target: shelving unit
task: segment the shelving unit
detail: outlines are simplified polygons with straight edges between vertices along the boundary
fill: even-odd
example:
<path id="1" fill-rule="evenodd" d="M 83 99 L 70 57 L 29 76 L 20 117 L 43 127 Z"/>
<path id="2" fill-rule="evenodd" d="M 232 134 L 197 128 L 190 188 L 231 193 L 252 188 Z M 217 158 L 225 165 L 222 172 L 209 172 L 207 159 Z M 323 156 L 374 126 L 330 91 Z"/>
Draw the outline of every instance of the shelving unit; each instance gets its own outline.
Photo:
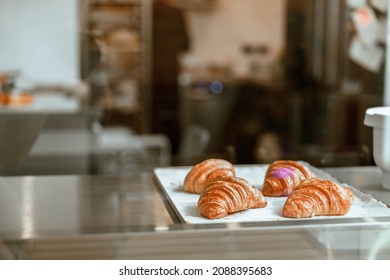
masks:
<path id="1" fill-rule="evenodd" d="M 150 131 L 151 115 L 151 56 L 152 38 L 151 34 L 152 0 L 83 0 L 80 5 L 81 31 L 81 68 L 82 78 L 90 82 L 91 90 L 90 106 L 98 106 L 105 111 L 104 125 L 124 125 L 139 133 L 146 133 Z"/>

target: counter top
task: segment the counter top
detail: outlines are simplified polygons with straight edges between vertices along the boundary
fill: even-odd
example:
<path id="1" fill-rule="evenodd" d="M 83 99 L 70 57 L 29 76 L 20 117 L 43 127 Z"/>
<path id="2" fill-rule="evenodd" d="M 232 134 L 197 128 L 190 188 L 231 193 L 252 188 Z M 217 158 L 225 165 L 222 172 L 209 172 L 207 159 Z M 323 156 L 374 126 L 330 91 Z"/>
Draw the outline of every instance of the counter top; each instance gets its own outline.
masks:
<path id="1" fill-rule="evenodd" d="M 326 224 L 318 222 L 248 223 L 230 223 L 214 225 L 183 225 L 178 223 L 159 190 L 151 173 L 137 176 L 36 176 L 0 177 L 0 257 L 22 259 L 346 259 L 390 259 L 390 218 L 350 219 L 346 221 L 342 219 L 332 219 Z M 369 193 L 379 200 L 387 203 L 390 192 L 380 189 L 381 171 L 375 167 L 346 167 L 325 170 L 330 174 L 343 181 Z"/>
<path id="2" fill-rule="evenodd" d="M 10 241 L 58 236 L 71 236 L 94 233 L 126 232 L 136 227 L 141 228 L 165 226 L 172 222 L 159 194 L 155 191 L 152 177 L 147 175 L 135 176 L 78 176 L 65 175 L 61 176 L 34 176 L 12 177 L 0 177 L 0 230 L 1 238 L 5 241 Z"/>

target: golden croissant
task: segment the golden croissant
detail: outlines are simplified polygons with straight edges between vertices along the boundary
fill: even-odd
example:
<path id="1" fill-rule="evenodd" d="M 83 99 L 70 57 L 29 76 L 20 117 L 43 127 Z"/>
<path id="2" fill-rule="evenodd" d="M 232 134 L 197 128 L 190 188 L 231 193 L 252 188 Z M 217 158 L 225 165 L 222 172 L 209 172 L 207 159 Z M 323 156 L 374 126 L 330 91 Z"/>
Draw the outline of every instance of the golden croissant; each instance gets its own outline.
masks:
<path id="1" fill-rule="evenodd" d="M 281 196 L 287 196 L 292 193 L 292 192 L 297 185 L 304 180 L 315 177 L 315 176 L 309 169 L 302 165 L 297 162 L 289 160 L 280 160 L 272 163 L 267 169 L 262 189 L 262 193 L 266 196 L 270 196 L 274 197 Z"/>
<path id="2" fill-rule="evenodd" d="M 250 185 L 249 182 L 242 178 L 230 176 L 231 177 L 220 177 L 214 180 L 204 187 L 204 188 L 200 195 L 198 202 L 198 210 L 201 215 L 210 219 L 214 219 L 221 218 L 233 213 L 253 208 L 261 208 L 266 206 L 267 202 L 260 190 Z"/>
<path id="3" fill-rule="evenodd" d="M 309 179 L 299 184 L 293 192 L 287 199 L 283 207 L 283 216 L 291 218 L 309 218 L 315 216 L 321 216 L 344 215 L 349 212 L 349 210 L 354 199 L 352 191 L 349 189 L 339 185 L 332 181 L 315 178 Z"/>
<path id="4" fill-rule="evenodd" d="M 207 159 L 193 166 L 186 176 L 184 180 L 184 189 L 189 192 L 194 193 L 200 193 L 206 184 L 214 179 L 218 177 L 235 176 L 235 170 L 233 165 L 228 161 L 221 159 Z"/>

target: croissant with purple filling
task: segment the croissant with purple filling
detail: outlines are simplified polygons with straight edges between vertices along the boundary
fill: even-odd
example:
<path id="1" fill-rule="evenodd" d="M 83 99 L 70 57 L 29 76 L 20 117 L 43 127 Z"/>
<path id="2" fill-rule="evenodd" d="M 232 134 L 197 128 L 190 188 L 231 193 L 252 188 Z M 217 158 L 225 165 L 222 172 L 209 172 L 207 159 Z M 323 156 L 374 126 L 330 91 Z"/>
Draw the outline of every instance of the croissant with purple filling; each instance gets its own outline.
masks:
<path id="1" fill-rule="evenodd" d="M 221 159 L 216 159 L 212 158 L 203 161 L 193 166 L 186 176 L 184 180 L 184 188 L 187 192 L 196 193 L 200 193 L 206 184 L 211 181 L 217 177 L 235 176 L 235 170 L 233 164 L 228 161 Z"/>
<path id="2" fill-rule="evenodd" d="M 262 189 L 262 193 L 266 196 L 277 197 L 282 196 L 286 196 L 290 195 L 296 186 L 301 182 L 307 179 L 315 177 L 315 176 L 309 169 L 295 161 L 287 160 L 279 160 L 272 163 L 268 168 L 266 172 L 264 181 Z"/>
<path id="3" fill-rule="evenodd" d="M 221 218 L 233 213 L 253 208 L 262 208 L 266 206 L 267 202 L 260 190 L 250 185 L 249 182 L 244 179 L 237 177 L 231 176 L 229 177 L 218 177 L 204 187 L 204 188 L 200 195 L 198 202 L 198 210 L 201 215 L 210 219 L 214 219 Z"/>
<path id="4" fill-rule="evenodd" d="M 315 178 L 301 182 L 287 199 L 283 207 L 283 216 L 291 218 L 310 218 L 314 216 L 327 216 L 344 215 L 349 212 L 352 203 L 354 199 L 352 191 L 332 181 Z"/>

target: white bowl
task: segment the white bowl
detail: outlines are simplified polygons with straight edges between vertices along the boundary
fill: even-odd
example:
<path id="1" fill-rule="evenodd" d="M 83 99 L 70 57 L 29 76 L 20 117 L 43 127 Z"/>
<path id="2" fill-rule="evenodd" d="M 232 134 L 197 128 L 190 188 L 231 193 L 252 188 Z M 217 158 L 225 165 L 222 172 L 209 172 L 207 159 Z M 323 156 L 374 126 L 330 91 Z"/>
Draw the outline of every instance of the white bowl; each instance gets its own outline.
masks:
<path id="1" fill-rule="evenodd" d="M 374 160 L 376 164 L 383 172 L 383 188 L 390 190 L 390 107 L 374 107 L 366 110 L 364 124 L 368 126 L 373 127 L 373 154 Z"/>

